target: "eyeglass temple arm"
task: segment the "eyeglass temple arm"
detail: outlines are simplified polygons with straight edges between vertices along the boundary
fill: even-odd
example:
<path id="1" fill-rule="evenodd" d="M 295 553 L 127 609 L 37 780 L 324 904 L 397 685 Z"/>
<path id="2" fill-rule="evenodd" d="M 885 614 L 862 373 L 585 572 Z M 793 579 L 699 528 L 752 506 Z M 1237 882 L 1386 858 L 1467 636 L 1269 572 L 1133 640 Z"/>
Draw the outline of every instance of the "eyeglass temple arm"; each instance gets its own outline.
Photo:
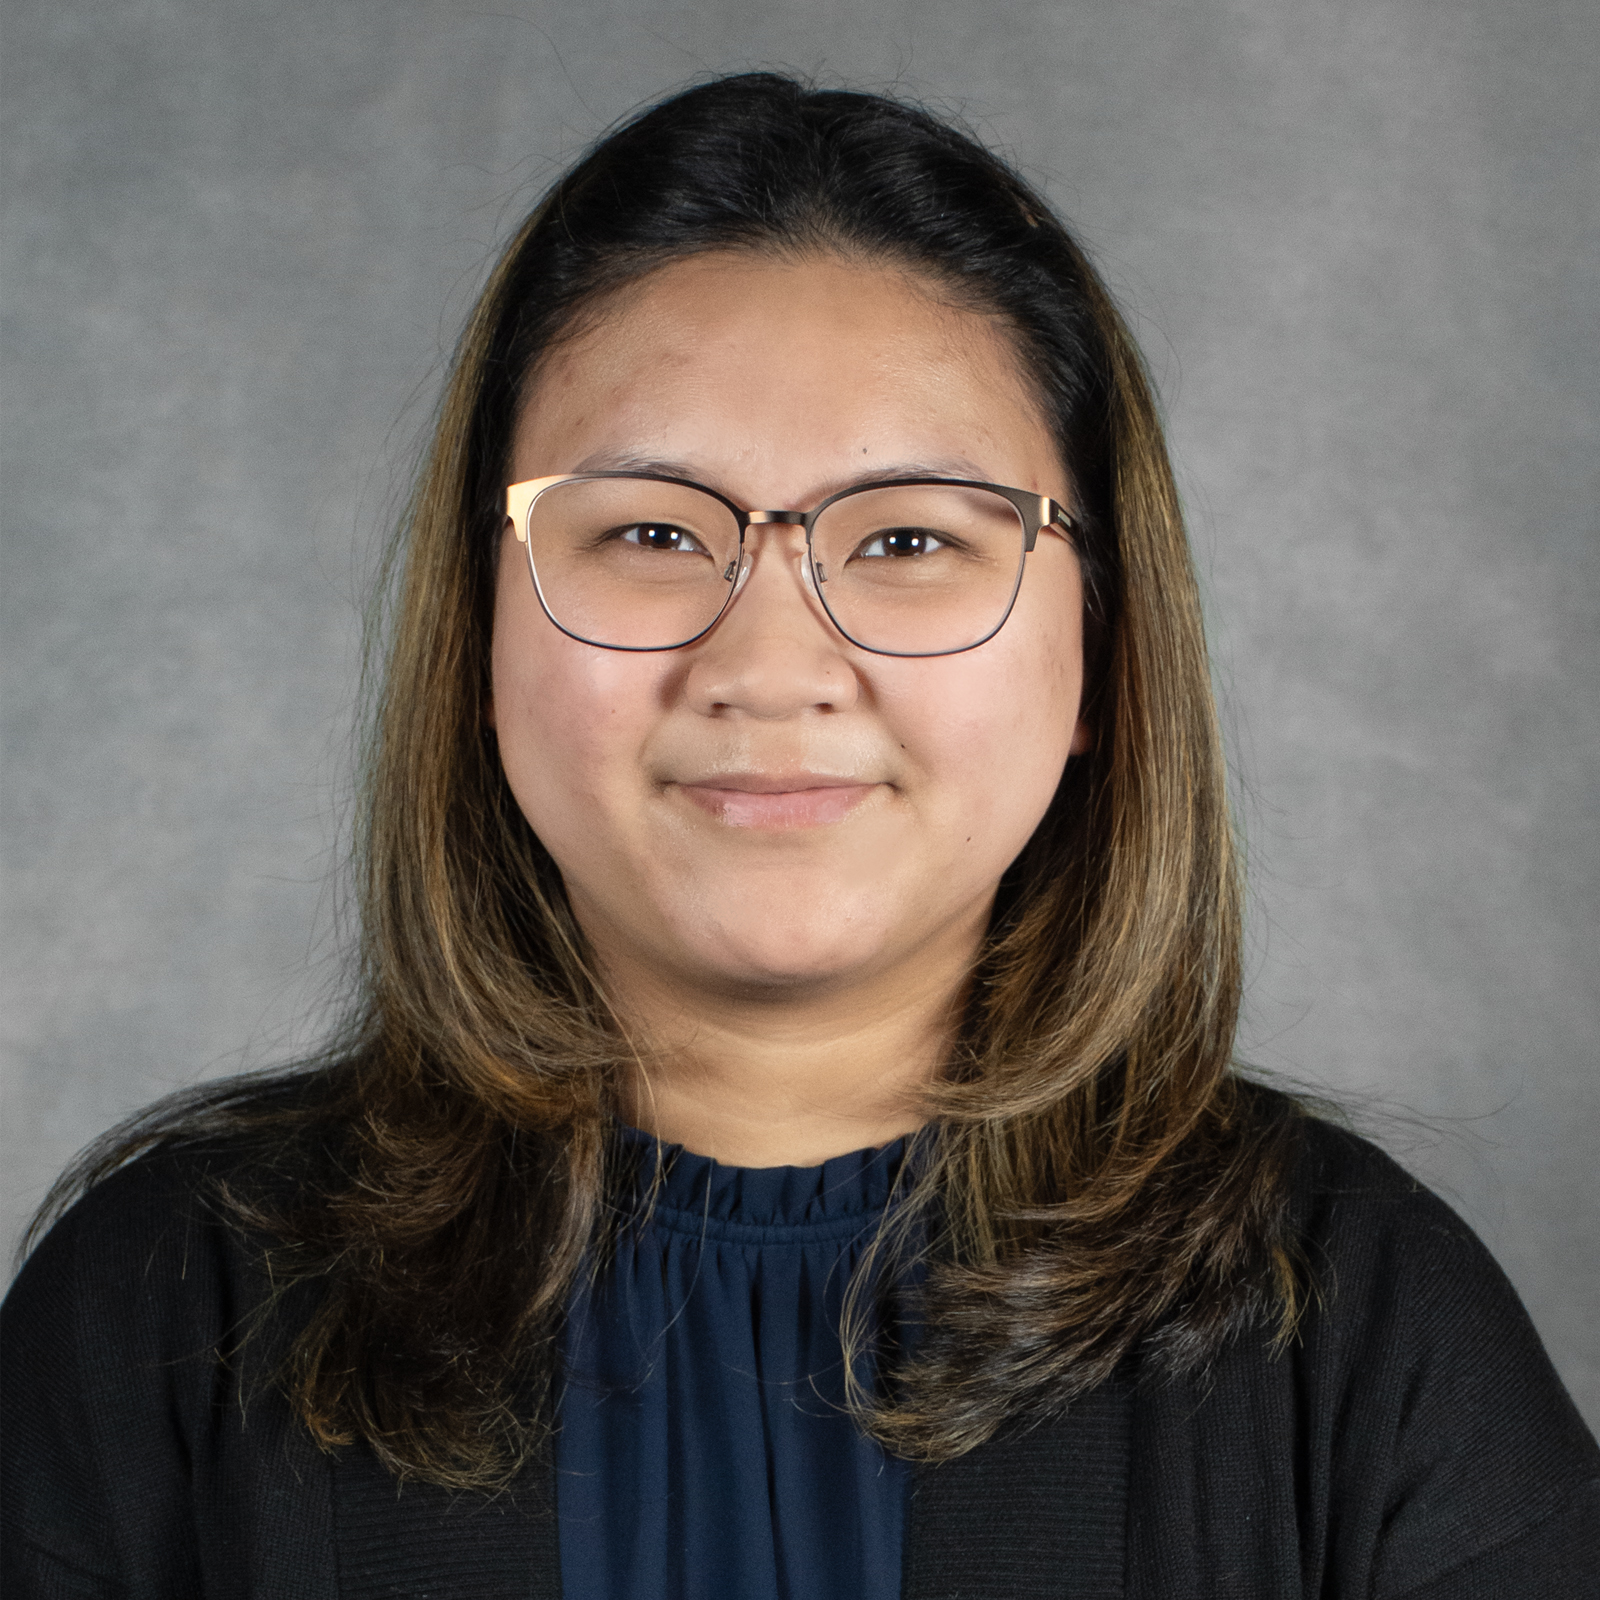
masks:
<path id="1" fill-rule="evenodd" d="M 519 542 L 526 543 L 528 514 L 533 502 L 543 490 L 562 479 L 566 475 L 556 474 L 511 485 L 506 489 L 505 502 L 506 515 L 512 523 Z"/>
<path id="2" fill-rule="evenodd" d="M 1030 552 L 1035 548 L 1038 532 L 1047 527 L 1055 527 L 1073 543 L 1079 530 L 1079 524 L 1068 509 L 1059 502 L 1048 496 L 1040 495 L 1036 525 L 1029 529 L 1025 550 Z"/>

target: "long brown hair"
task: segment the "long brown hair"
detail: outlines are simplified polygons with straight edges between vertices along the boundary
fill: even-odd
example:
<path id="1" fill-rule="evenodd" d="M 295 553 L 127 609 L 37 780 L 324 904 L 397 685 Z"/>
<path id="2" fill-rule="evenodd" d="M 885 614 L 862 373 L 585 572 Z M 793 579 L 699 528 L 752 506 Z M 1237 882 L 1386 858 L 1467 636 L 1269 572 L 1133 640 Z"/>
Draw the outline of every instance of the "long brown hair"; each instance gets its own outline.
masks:
<path id="1" fill-rule="evenodd" d="M 1069 762 L 1048 814 L 1004 879 L 955 1048 L 929 1099 L 906 1194 L 854 1283 L 844 1331 L 852 1347 L 871 1339 L 867 1304 L 920 1253 L 924 1269 L 915 1358 L 851 1395 L 860 1423 L 900 1454 L 934 1460 L 970 1450 L 1009 1418 L 1049 1415 L 1133 1355 L 1164 1371 L 1192 1370 L 1248 1319 L 1294 1317 L 1284 1192 L 1296 1114 L 1230 1071 L 1240 983 L 1240 889 L 1197 594 L 1158 417 L 1132 339 L 1085 256 L 1043 200 L 992 154 L 933 117 L 897 102 L 757 73 L 714 81 L 654 107 L 602 141 L 528 217 L 493 272 L 463 335 L 397 549 L 386 664 L 368 748 L 359 853 L 362 1003 L 328 1063 L 272 1084 L 207 1089 L 117 1132 L 79 1167 L 69 1189 L 146 1147 L 247 1130 L 260 1162 L 238 1164 L 225 1189 L 233 1213 L 267 1241 L 277 1277 L 320 1284 L 317 1309 L 295 1336 L 284 1374 L 297 1412 L 324 1446 L 365 1439 L 398 1471 L 460 1486 L 494 1486 L 519 1467 L 547 1427 L 563 1305 L 578 1272 L 603 1248 L 613 1107 L 631 1060 L 566 901 L 558 870 L 511 798 L 484 715 L 494 577 L 511 433 L 531 369 L 622 283 L 704 249 L 836 253 L 908 267 L 1007 328 L 1056 433 L 1078 497 L 1088 604 L 1090 752 Z"/>

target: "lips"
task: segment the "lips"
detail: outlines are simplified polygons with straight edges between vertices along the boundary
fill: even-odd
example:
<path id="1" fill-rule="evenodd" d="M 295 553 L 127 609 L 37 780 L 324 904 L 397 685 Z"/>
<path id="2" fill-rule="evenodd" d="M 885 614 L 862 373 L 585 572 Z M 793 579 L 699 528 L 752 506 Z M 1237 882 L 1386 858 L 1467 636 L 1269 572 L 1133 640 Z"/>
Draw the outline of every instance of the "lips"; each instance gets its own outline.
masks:
<path id="1" fill-rule="evenodd" d="M 774 831 L 827 825 L 842 820 L 880 786 L 850 777 L 803 772 L 776 774 L 721 774 L 677 786 L 689 801 L 727 826 Z"/>

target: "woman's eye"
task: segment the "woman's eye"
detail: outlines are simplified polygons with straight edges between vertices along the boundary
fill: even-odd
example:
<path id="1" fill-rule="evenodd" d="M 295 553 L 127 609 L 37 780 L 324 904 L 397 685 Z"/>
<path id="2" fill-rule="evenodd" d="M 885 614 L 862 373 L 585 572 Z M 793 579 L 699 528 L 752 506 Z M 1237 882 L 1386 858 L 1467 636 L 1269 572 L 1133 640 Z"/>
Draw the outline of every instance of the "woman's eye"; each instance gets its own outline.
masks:
<path id="1" fill-rule="evenodd" d="M 623 541 L 651 551 L 705 554 L 705 548 L 695 536 L 682 527 L 668 523 L 641 522 L 620 529 L 617 536 Z"/>
<path id="2" fill-rule="evenodd" d="M 944 546 L 947 541 L 938 533 L 926 528 L 904 527 L 883 530 L 860 546 L 856 552 L 857 558 L 900 557 L 911 557 L 927 555 Z"/>

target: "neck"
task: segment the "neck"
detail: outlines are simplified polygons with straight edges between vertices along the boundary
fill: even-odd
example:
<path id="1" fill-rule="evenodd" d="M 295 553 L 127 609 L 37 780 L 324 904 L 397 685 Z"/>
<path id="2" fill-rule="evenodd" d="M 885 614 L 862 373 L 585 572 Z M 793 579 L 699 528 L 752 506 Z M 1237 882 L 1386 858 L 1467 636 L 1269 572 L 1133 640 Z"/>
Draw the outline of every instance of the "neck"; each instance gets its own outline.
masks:
<path id="1" fill-rule="evenodd" d="M 613 960 L 606 964 L 613 996 L 631 1029 L 646 1043 L 648 1062 L 627 1086 L 621 1110 L 628 1119 L 648 1132 L 724 1163 L 743 1166 L 816 1165 L 833 1156 L 886 1143 L 913 1131 L 927 1119 L 920 1092 L 939 1069 L 952 1037 L 954 1021 L 965 987 L 966 959 L 951 974 L 922 971 L 908 984 L 902 972 L 825 993 L 752 996 L 668 991 L 648 973 Z"/>

